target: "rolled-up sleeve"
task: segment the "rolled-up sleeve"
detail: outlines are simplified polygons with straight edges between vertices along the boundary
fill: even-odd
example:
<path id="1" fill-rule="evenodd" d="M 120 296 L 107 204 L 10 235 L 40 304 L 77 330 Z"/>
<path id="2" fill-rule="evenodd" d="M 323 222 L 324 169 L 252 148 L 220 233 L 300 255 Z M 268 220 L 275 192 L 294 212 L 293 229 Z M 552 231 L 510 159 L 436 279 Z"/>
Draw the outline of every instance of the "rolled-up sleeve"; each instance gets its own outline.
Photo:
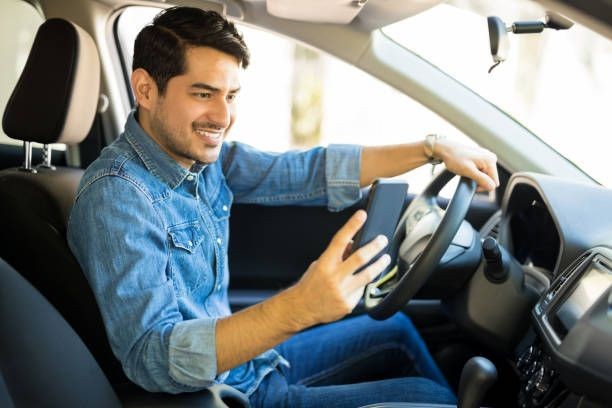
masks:
<path id="1" fill-rule="evenodd" d="M 333 211 L 339 211 L 353 204 L 361 198 L 361 192 L 359 184 L 360 177 L 361 147 L 356 145 L 331 145 L 327 148 L 319 147 L 303 151 L 291 151 L 283 153 L 262 152 L 240 142 L 224 143 L 221 155 L 223 170 L 227 181 L 234 194 L 235 201 L 239 203 L 251 203 L 269 205 L 322 205 Z"/>
<path id="2" fill-rule="evenodd" d="M 179 322 L 175 325 L 170 337 L 169 352 L 169 373 L 172 378 L 179 383 L 193 387 L 199 387 L 211 385 L 216 376 L 216 348 L 215 329 L 216 319 L 197 319 Z M 220 376 L 225 377 L 229 373 L 224 373 Z"/>
<path id="3" fill-rule="evenodd" d="M 119 176 L 104 176 L 87 185 L 78 196 L 69 220 L 68 239 L 69 245 L 90 282 L 101 312 L 112 349 L 130 379 L 149 391 L 177 393 L 202 389 L 216 381 L 215 318 L 184 321 L 179 309 L 171 277 L 167 276 L 168 253 L 166 229 L 150 198 L 137 184 Z"/>
<path id="4" fill-rule="evenodd" d="M 327 188 L 328 208 L 333 211 L 338 211 L 358 201 L 361 197 L 360 180 L 361 146 L 353 145 L 330 145 L 326 151 L 326 160 L 325 169 Z"/>

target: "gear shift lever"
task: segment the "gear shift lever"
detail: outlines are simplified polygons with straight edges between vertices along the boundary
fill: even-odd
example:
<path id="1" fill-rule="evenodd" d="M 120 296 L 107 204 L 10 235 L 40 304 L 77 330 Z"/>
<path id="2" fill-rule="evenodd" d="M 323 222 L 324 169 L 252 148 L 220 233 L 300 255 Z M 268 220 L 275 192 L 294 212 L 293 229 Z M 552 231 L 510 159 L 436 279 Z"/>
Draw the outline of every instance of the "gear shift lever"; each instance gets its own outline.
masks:
<path id="1" fill-rule="evenodd" d="M 479 408 L 486 393 L 497 379 L 497 372 L 496 368 L 491 361 L 483 357 L 472 357 L 463 367 L 459 383 L 458 408 Z"/>

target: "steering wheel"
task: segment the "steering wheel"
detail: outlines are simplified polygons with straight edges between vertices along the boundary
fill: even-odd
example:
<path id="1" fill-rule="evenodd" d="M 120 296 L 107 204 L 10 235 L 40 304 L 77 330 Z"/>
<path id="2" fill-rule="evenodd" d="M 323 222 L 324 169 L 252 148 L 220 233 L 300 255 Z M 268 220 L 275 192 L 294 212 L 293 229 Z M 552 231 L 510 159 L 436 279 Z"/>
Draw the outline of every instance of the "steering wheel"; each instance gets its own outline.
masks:
<path id="1" fill-rule="evenodd" d="M 463 176 L 445 211 L 439 207 L 436 198 L 441 190 L 455 175 L 446 169 L 432 180 L 423 192 L 413 200 L 401 216 L 390 247 L 391 260 L 396 260 L 386 270 L 380 278 L 366 286 L 364 294 L 365 308 L 369 315 L 378 320 L 389 318 L 404 306 L 422 287 L 433 273 L 458 231 L 466 215 L 476 190 L 476 182 Z M 407 261 L 397 258 L 400 251 L 411 255 Z"/>

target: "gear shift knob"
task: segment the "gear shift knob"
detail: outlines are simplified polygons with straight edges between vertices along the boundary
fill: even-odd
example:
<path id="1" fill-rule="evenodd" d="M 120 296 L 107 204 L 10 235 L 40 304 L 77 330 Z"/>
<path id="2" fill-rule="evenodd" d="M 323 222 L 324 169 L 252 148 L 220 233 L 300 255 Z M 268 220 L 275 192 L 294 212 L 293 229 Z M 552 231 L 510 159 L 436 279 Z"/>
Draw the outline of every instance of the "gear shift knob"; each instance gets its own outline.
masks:
<path id="1" fill-rule="evenodd" d="M 458 408 L 479 408 L 487 391 L 497 379 L 497 370 L 493 363 L 489 360 L 483 357 L 472 357 L 463 367 L 460 379 L 458 401 Z"/>

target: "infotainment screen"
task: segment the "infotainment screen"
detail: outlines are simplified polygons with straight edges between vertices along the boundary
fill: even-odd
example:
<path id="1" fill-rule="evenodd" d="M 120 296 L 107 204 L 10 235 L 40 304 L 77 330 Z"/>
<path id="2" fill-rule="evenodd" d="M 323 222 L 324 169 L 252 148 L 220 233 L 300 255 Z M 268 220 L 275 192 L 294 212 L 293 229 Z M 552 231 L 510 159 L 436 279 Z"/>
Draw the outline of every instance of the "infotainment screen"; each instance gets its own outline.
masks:
<path id="1" fill-rule="evenodd" d="M 556 326 L 558 330 L 560 324 L 563 329 L 561 334 L 566 334 L 583 315 L 612 284 L 612 273 L 599 263 L 592 263 L 588 270 L 581 277 L 570 295 L 561 305 L 557 310 L 555 314 Z"/>

